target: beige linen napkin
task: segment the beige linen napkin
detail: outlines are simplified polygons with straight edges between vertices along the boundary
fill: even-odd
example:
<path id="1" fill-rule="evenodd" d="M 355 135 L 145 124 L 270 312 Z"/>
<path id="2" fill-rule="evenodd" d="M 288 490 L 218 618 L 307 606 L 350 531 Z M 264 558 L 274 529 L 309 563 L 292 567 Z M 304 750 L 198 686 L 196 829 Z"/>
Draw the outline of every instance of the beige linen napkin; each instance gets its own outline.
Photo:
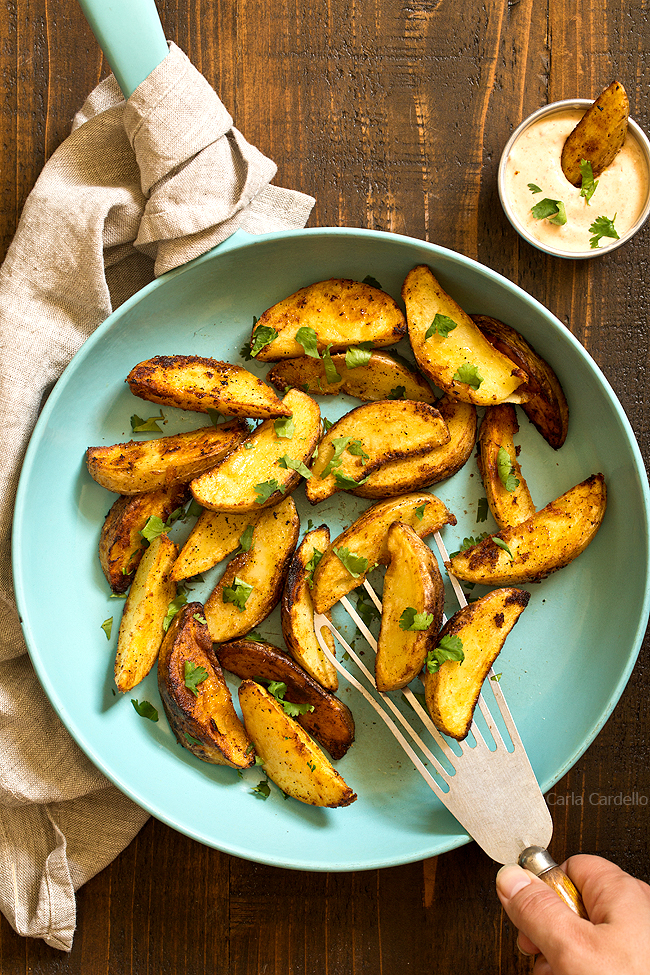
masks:
<path id="1" fill-rule="evenodd" d="M 43 398 L 82 343 L 113 309 L 154 276 L 189 261 L 227 238 L 239 227 L 253 233 L 304 227 L 314 202 L 309 196 L 270 185 L 277 167 L 245 141 L 215 93 L 180 50 L 172 45 L 168 56 L 125 103 L 114 78 L 108 78 L 96 88 L 75 119 L 72 133 L 47 163 L 24 208 L 18 230 L 0 274 L 0 428 L 3 432 L 0 509 L 0 908 L 18 934 L 42 938 L 51 946 L 70 951 L 75 927 L 75 890 L 107 865 L 135 837 L 148 815 L 114 788 L 76 746 L 45 698 L 28 658 L 13 597 L 10 563 L 11 515 L 22 458 Z"/>

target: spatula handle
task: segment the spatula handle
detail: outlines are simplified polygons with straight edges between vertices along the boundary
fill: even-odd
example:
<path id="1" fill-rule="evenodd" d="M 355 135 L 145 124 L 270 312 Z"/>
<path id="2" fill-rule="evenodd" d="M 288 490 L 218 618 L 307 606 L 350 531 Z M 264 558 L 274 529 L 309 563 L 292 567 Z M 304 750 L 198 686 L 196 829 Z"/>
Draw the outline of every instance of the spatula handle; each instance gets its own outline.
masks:
<path id="1" fill-rule="evenodd" d="M 519 865 L 535 874 L 558 894 L 567 905 L 580 917 L 588 920 L 588 916 L 579 892 L 573 883 L 543 847 L 529 847 L 519 856 Z"/>

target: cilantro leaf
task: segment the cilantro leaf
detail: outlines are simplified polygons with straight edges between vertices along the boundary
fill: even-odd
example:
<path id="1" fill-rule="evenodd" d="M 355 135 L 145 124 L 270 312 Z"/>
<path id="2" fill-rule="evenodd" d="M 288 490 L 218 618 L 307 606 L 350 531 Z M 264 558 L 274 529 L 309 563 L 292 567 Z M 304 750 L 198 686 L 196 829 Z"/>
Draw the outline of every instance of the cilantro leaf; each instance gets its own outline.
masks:
<path id="1" fill-rule="evenodd" d="M 349 347 L 346 352 L 345 358 L 346 366 L 351 369 L 367 365 L 372 354 L 373 346 L 373 341 L 367 341 L 354 346 Z"/>
<path id="2" fill-rule="evenodd" d="M 342 463 L 342 454 L 347 449 L 349 453 L 361 457 L 363 465 L 369 459 L 369 455 L 364 451 L 361 442 L 350 437 L 333 438 L 332 443 L 334 450 L 333 455 L 321 474 L 321 478 L 325 478 L 336 468 L 340 467 Z"/>
<path id="3" fill-rule="evenodd" d="M 334 472 L 335 487 L 339 490 L 352 490 L 365 483 L 368 479 L 368 475 L 360 480 L 356 480 L 352 477 L 338 471 Z"/>
<path id="4" fill-rule="evenodd" d="M 486 496 L 478 499 L 476 523 L 480 523 L 487 520 L 489 508 Z"/>
<path id="5" fill-rule="evenodd" d="M 274 420 L 274 430 L 277 436 L 281 438 L 292 439 L 295 431 L 293 416 L 281 417 Z"/>
<path id="6" fill-rule="evenodd" d="M 157 421 L 164 421 L 165 418 L 161 408 L 159 416 L 151 417 L 144 419 L 135 414 L 131 416 L 130 420 L 132 432 L 136 433 L 153 432 L 163 433 L 163 432 Z"/>
<path id="7" fill-rule="evenodd" d="M 506 543 L 506 542 L 497 536 L 493 536 L 492 540 L 496 546 L 502 549 L 509 555 L 511 560 L 515 560 L 512 552 Z"/>
<path id="8" fill-rule="evenodd" d="M 323 416 L 322 421 L 324 432 L 328 432 L 334 424 L 327 417 Z"/>
<path id="9" fill-rule="evenodd" d="M 322 357 L 325 372 L 325 376 L 327 383 L 337 383 L 341 381 L 342 377 L 338 372 L 334 363 L 330 352 L 331 344 L 326 347 Z"/>
<path id="10" fill-rule="evenodd" d="M 249 349 L 251 357 L 256 357 L 263 348 L 274 340 L 278 336 L 278 332 L 273 327 L 262 325 L 255 327 L 256 323 L 254 319 L 254 330 Z"/>
<path id="11" fill-rule="evenodd" d="M 136 699 L 131 699 L 131 702 L 138 714 L 142 717 L 147 718 L 156 723 L 159 719 L 158 711 L 151 703 L 145 700 L 140 702 Z"/>
<path id="12" fill-rule="evenodd" d="M 317 334 L 315 330 L 309 326 L 303 326 L 296 331 L 295 340 L 303 347 L 305 355 L 314 358 L 319 359 L 320 355 L 317 348 L 318 340 Z"/>
<path id="13" fill-rule="evenodd" d="M 598 185 L 599 180 L 594 180 L 592 164 L 587 160 L 583 159 L 579 165 L 581 176 L 581 186 L 580 197 L 584 198 L 587 205 L 592 197 Z"/>
<path id="14" fill-rule="evenodd" d="M 239 552 L 248 552 L 250 549 L 252 541 L 254 529 L 254 525 L 250 524 L 246 526 L 239 540 Z"/>
<path id="15" fill-rule="evenodd" d="M 347 570 L 354 578 L 358 578 L 368 570 L 369 562 L 367 558 L 358 555 L 351 551 L 346 547 L 341 547 L 337 548 L 333 548 L 333 551 Z"/>
<path id="16" fill-rule="evenodd" d="M 454 381 L 458 381 L 466 384 L 477 391 L 483 380 L 478 371 L 478 366 L 472 363 L 463 363 L 452 377 Z"/>
<path id="17" fill-rule="evenodd" d="M 532 194 L 542 193 L 542 190 L 540 187 L 533 183 L 528 183 L 527 185 Z"/>
<path id="18" fill-rule="evenodd" d="M 270 681 L 268 685 L 268 691 L 282 706 L 286 714 L 292 717 L 297 717 L 306 713 L 314 711 L 314 706 L 307 703 L 297 704 L 284 699 L 287 690 L 286 683 L 278 681 Z"/>
<path id="19" fill-rule="evenodd" d="M 192 736 L 188 732 L 184 732 L 184 736 L 190 745 L 201 746 L 202 742 Z"/>
<path id="20" fill-rule="evenodd" d="M 262 780 L 250 791 L 259 798 L 265 800 L 269 797 L 271 792 L 268 780 Z"/>
<path id="21" fill-rule="evenodd" d="M 184 685 L 198 698 L 198 692 L 197 688 L 208 676 L 208 671 L 200 665 L 196 665 L 190 660 L 184 660 Z"/>
<path id="22" fill-rule="evenodd" d="M 207 625 L 207 622 L 205 617 L 200 615 L 201 614 L 197 613 L 193 615 L 193 617 L 196 621 L 202 625 Z"/>
<path id="23" fill-rule="evenodd" d="M 502 671 L 501 673 L 495 674 L 490 678 L 491 681 L 500 682 L 500 680 L 502 676 Z"/>
<path id="24" fill-rule="evenodd" d="M 324 553 L 316 548 L 314 548 L 312 554 L 306 564 L 305 568 L 306 576 L 309 588 L 313 589 L 313 575 Z"/>
<path id="25" fill-rule="evenodd" d="M 602 215 L 596 218 L 589 228 L 589 230 L 594 236 L 590 238 L 590 244 L 591 248 L 598 248 L 601 237 L 606 237 L 615 239 L 619 239 L 619 235 L 615 229 L 614 224 L 617 214 L 615 214 L 614 219 L 610 219 Z"/>
<path id="26" fill-rule="evenodd" d="M 416 508 L 414 514 L 419 520 L 423 520 L 425 510 L 428 502 L 424 502 Z"/>
<path id="27" fill-rule="evenodd" d="M 514 468 L 509 453 L 504 447 L 500 447 L 497 456 L 497 469 L 499 478 L 506 491 L 510 493 L 514 492 L 520 483 L 519 479 L 514 475 Z"/>
<path id="28" fill-rule="evenodd" d="M 256 503 L 261 504 L 265 503 L 275 492 L 279 490 L 284 494 L 286 490 L 284 486 L 280 485 L 277 479 L 271 479 L 254 486 L 254 490 L 258 496 L 255 500 Z"/>
<path id="29" fill-rule="evenodd" d="M 286 454 L 277 459 L 277 464 L 284 469 L 291 469 L 299 473 L 303 477 L 308 480 L 312 477 L 312 472 L 307 468 L 303 462 L 296 460 Z"/>
<path id="30" fill-rule="evenodd" d="M 448 660 L 457 661 L 462 663 L 464 659 L 463 645 L 461 640 L 458 636 L 452 635 L 448 635 L 441 638 L 437 647 L 433 650 L 428 652 L 425 663 L 428 673 L 436 673 L 444 662 Z"/>
<path id="31" fill-rule="evenodd" d="M 368 594 L 362 586 L 357 591 L 356 611 L 363 622 L 369 627 L 373 621 L 381 618 L 381 614 Z"/>
<path id="32" fill-rule="evenodd" d="M 479 544 L 490 536 L 489 532 L 484 532 L 475 538 L 471 536 L 464 538 L 458 551 L 450 554 L 450 558 L 453 558 L 462 552 Z"/>
<path id="33" fill-rule="evenodd" d="M 393 388 L 389 391 L 389 399 L 401 399 L 405 398 L 406 388 L 402 385 L 398 385 L 397 387 Z"/>
<path id="34" fill-rule="evenodd" d="M 381 286 L 377 280 L 371 275 L 367 275 L 363 280 L 362 284 L 366 284 L 376 288 L 379 290 L 382 290 Z"/>
<path id="35" fill-rule="evenodd" d="M 104 632 L 106 636 L 107 640 L 110 640 L 112 631 L 113 617 L 110 617 L 101 624 L 101 628 Z"/>
<path id="36" fill-rule="evenodd" d="M 185 512 L 184 520 L 189 517 L 198 517 L 204 509 L 193 497 Z"/>
<path id="37" fill-rule="evenodd" d="M 457 323 L 453 321 L 450 317 L 437 313 L 436 314 L 424 337 L 425 341 L 435 334 L 439 335 L 443 338 L 447 338 L 451 331 L 457 327 Z"/>
<path id="38" fill-rule="evenodd" d="M 238 608 L 240 612 L 244 611 L 248 599 L 253 591 L 254 587 L 235 575 L 232 585 L 224 587 L 221 600 L 225 603 L 232 603 Z"/>
<path id="39" fill-rule="evenodd" d="M 163 630 L 166 634 L 170 626 L 173 619 L 180 610 L 187 602 L 187 590 L 182 587 L 180 587 L 175 597 L 170 602 L 168 606 L 167 613 L 163 621 Z"/>
<path id="40" fill-rule="evenodd" d="M 545 198 L 531 208 L 531 213 L 535 219 L 547 219 L 551 222 L 560 225 L 566 224 L 567 220 L 565 206 L 562 201 Z"/>
<path id="41" fill-rule="evenodd" d="M 418 613 L 414 607 L 407 607 L 400 616 L 399 625 L 401 630 L 408 631 L 423 631 L 429 628 L 434 619 L 434 615 L 424 612 Z"/>
<path id="42" fill-rule="evenodd" d="M 176 521 L 185 516 L 185 512 L 182 506 L 173 511 L 165 522 L 158 516 L 150 516 L 140 533 L 149 543 L 159 536 L 168 532 Z"/>

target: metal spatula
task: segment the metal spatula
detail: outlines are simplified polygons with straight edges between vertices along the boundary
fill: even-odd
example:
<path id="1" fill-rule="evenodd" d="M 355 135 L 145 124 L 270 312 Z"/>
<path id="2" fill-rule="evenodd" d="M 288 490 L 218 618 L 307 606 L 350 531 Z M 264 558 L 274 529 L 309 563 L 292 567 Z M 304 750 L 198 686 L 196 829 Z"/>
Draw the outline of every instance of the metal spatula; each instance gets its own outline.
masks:
<path id="1" fill-rule="evenodd" d="M 508 741 L 504 737 L 482 693 L 477 707 L 485 722 L 483 732 L 474 719 L 468 738 L 463 743 L 450 741 L 436 729 L 427 713 L 409 687 L 402 691 L 432 741 L 429 745 L 406 719 L 389 695 L 377 691 L 373 675 L 345 639 L 324 615 L 314 614 L 314 625 L 321 648 L 339 672 L 362 694 L 384 721 L 435 794 L 473 838 L 492 859 L 502 864 L 518 862 L 541 878 L 558 893 L 575 912 L 587 917 L 579 893 L 547 851 L 553 832 L 552 819 L 497 679 L 490 684 Z M 374 689 L 374 695 L 334 657 L 321 636 L 322 626 L 328 628 Z M 377 641 L 346 596 L 341 603 L 371 647 L 376 653 Z M 457 580 L 450 576 L 460 606 L 468 604 Z M 449 556 L 438 532 L 434 536 L 443 561 Z M 380 612 L 382 603 L 366 581 L 364 587 Z"/>

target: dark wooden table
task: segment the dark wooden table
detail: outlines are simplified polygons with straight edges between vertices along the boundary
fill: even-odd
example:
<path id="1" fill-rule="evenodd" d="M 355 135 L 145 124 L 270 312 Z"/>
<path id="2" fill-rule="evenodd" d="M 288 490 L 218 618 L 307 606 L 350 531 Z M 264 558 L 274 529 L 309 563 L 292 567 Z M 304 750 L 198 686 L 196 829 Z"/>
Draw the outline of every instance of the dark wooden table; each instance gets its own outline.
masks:
<path id="1" fill-rule="evenodd" d="M 212 83 L 248 139 L 278 163 L 277 184 L 312 193 L 318 200 L 309 224 L 366 227 L 424 238 L 475 258 L 519 284 L 551 309 L 590 351 L 621 398 L 647 460 L 650 447 L 648 290 L 650 228 L 614 254 L 590 262 L 548 258 L 521 241 L 507 223 L 497 199 L 496 173 L 500 152 L 513 126 L 542 103 L 572 96 L 594 96 L 616 76 L 627 86 L 634 118 L 650 129 L 650 97 L 645 60 L 650 32 L 644 0 L 587 4 L 572 0 L 488 0 L 480 5 L 423 0 L 361 4 L 339 0 L 279 4 L 270 0 L 157 0 L 165 30 Z M 1 974 L 80 973 L 87 975 L 250 975 L 254 973 L 356 975 L 526 973 L 533 966 L 515 950 L 515 933 L 494 895 L 495 867 L 474 844 L 425 862 L 379 871 L 337 875 L 296 873 L 249 863 L 203 847 L 152 819 L 119 858 L 79 892 L 77 936 L 70 956 L 15 935 L 3 917 L 0 921 Z M 13 0 L 0 6 L 2 94 L 1 241 L 4 256 L 26 197 L 47 158 L 68 133 L 73 114 L 108 68 L 74 0 Z M 593 745 L 553 791 L 584 800 L 554 806 L 553 854 L 559 860 L 576 851 L 597 852 L 649 881 L 647 813 L 642 806 L 594 804 L 592 796 L 650 795 L 650 681 L 645 648 L 618 707 Z"/>

